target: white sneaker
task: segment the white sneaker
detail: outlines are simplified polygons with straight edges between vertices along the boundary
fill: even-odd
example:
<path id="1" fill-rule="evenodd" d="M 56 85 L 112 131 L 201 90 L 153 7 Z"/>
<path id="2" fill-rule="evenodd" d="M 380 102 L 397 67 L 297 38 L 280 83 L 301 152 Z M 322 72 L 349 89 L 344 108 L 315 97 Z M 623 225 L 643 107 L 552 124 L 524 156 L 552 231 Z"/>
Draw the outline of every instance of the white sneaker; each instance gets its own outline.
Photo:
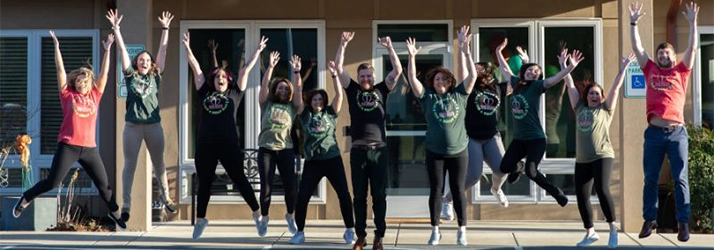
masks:
<path id="1" fill-rule="evenodd" d="M 292 214 L 286 214 L 285 217 L 289 231 L 294 235 L 296 234 L 298 230 L 297 229 L 294 217 Z"/>
<path id="2" fill-rule="evenodd" d="M 599 235 L 596 233 L 593 234 L 589 236 L 587 234 L 581 241 L 576 244 L 576 246 L 582 247 L 590 245 L 598 240 L 599 240 Z"/>
<path id="3" fill-rule="evenodd" d="M 428 245 L 438 245 L 440 240 L 442 237 L 441 233 L 439 231 L 435 231 L 433 229 L 430 238 L 428 242 Z"/>
<path id="4" fill-rule="evenodd" d="M 290 244 L 299 245 L 303 244 L 305 241 L 305 239 L 304 232 L 297 232 L 289 241 Z"/>
<path id="5" fill-rule="evenodd" d="M 609 236 L 608 247 L 611 249 L 617 248 L 618 244 L 618 232 L 615 230 L 611 230 Z"/>
<path id="6" fill-rule="evenodd" d="M 442 209 L 440 217 L 445 220 L 451 221 L 454 220 L 453 204 L 448 202 L 443 202 L 442 205 Z"/>
<path id="7" fill-rule="evenodd" d="M 197 218 L 196 222 L 195 222 L 193 234 L 193 239 L 197 239 L 200 238 L 203 233 L 205 229 L 208 224 L 208 220 L 204 218 Z"/>
<path id="8" fill-rule="evenodd" d="M 466 246 L 468 245 L 467 240 L 466 231 L 464 230 L 457 230 L 457 244 L 461 246 Z"/>
<path id="9" fill-rule="evenodd" d="M 505 195 L 501 189 L 500 189 L 496 192 L 495 193 L 493 189 L 491 189 L 491 192 L 495 198 L 496 198 L 500 205 L 504 207 L 508 207 L 509 205 L 507 197 Z"/>
<path id="10" fill-rule="evenodd" d="M 343 239 L 345 240 L 345 243 L 351 245 L 355 243 L 356 242 L 355 237 L 355 233 L 353 228 L 350 228 L 346 229 L 343 235 Z"/>
<path id="11" fill-rule="evenodd" d="M 260 237 L 264 237 L 267 233 L 268 226 L 269 220 L 269 216 L 262 216 L 260 221 L 258 223 L 257 228 L 258 234 Z"/>

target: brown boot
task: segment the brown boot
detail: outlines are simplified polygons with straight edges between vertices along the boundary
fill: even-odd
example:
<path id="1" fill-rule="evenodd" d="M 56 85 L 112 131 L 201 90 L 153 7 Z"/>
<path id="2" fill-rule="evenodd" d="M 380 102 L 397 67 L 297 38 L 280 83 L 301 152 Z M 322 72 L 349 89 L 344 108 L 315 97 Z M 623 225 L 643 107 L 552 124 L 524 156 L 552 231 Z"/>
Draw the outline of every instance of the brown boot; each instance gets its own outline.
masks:
<path id="1" fill-rule="evenodd" d="M 359 237 L 358 235 L 358 237 L 354 244 L 352 248 L 354 250 L 363 250 L 363 248 L 367 246 L 366 240 L 365 237 Z"/>
<path id="2" fill-rule="evenodd" d="M 384 249 L 382 243 L 382 237 L 375 237 L 373 244 L 372 250 L 382 250 Z"/>

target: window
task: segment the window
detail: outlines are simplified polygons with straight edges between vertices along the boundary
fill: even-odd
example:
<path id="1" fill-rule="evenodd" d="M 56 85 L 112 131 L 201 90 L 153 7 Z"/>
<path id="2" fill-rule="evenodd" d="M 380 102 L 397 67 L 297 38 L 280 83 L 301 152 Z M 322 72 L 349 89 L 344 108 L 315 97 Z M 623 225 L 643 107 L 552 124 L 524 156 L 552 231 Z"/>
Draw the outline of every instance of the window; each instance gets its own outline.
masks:
<path id="1" fill-rule="evenodd" d="M 17 134 L 26 133 L 32 137 L 33 141 L 30 145 L 31 155 L 30 163 L 33 168 L 33 180 L 38 181 L 45 177 L 50 167 L 57 143 L 57 138 L 62 121 L 62 112 L 59 102 L 59 96 L 57 88 L 56 69 L 54 62 L 54 44 L 47 30 L 15 30 L 0 32 L 0 146 L 12 145 Z M 56 34 L 59 40 L 66 71 L 68 72 L 81 66 L 91 65 L 95 71 L 99 72 L 99 32 L 95 30 L 57 30 Z M 21 193 L 21 167 L 17 156 L 12 151 L 4 165 L 7 170 L 7 177 L 0 177 L 0 193 Z M 80 178 L 76 186 L 83 193 L 92 193 L 97 192 L 84 171 L 80 171 Z M 64 184 L 68 183 L 71 174 L 66 177 Z"/>
<path id="2" fill-rule="evenodd" d="M 695 72 L 693 75 L 692 82 L 695 99 L 694 106 L 695 116 L 695 123 L 701 125 L 710 129 L 714 129 L 714 27 L 699 27 L 700 35 L 699 33 L 700 48 L 697 54 L 697 61 L 695 67 Z"/>
<path id="3" fill-rule="evenodd" d="M 218 43 L 217 60 L 220 65 L 222 60 L 226 60 L 229 70 L 237 77 L 238 71 L 249 58 L 259 43 L 261 36 L 267 37 L 269 41 L 248 77 L 248 86 L 236 119 L 240 127 L 239 140 L 245 149 L 257 149 L 257 136 L 260 131 L 260 118 L 260 109 L 258 103 L 258 92 L 263 73 L 267 65 L 270 51 L 280 51 L 280 62 L 273 72 L 273 76 L 291 79 L 289 62 L 293 54 L 300 56 L 302 61 L 303 90 L 307 91 L 314 88 L 324 88 L 325 80 L 323 72 L 327 63 L 317 59 L 324 58 L 324 21 L 182 21 L 181 28 L 182 32 L 190 32 L 192 50 L 205 74 L 213 65 L 213 59 L 207 44 L 212 39 Z M 180 191 L 181 203 L 189 203 L 191 196 L 190 176 L 195 173 L 194 156 L 194 147 L 201 114 L 194 104 L 198 102 L 193 82 L 193 77 L 188 65 L 185 53 L 181 48 L 180 61 L 180 82 L 184 84 L 180 91 L 180 160 L 181 166 Z M 276 176 L 274 200 L 282 201 L 282 192 L 280 178 Z M 323 181 L 312 201 L 324 202 L 325 185 Z M 234 198 L 217 196 L 214 200 L 225 203 L 236 203 Z M 251 176 L 249 180 L 259 192 L 259 175 Z M 222 166 L 216 172 L 223 176 Z M 224 185 L 225 183 L 214 182 L 214 185 Z M 295 173 L 300 174 L 299 167 Z"/>
<path id="4" fill-rule="evenodd" d="M 574 20 L 536 20 L 481 19 L 472 21 L 472 30 L 477 42 L 474 49 L 476 60 L 495 63 L 494 49 L 507 37 L 508 45 L 504 53 L 510 68 L 516 75 L 522 63 L 516 54 L 516 45 L 526 49 L 532 62 L 539 64 L 543 69 L 546 77 L 552 76 L 560 70 L 557 59 L 561 42 L 571 50 L 576 49 L 582 51 L 585 58 L 572 74 L 577 86 L 584 86 L 593 81 L 602 84 L 602 58 L 601 23 L 600 19 Z M 539 168 L 554 185 L 560 187 L 568 195 L 574 195 L 574 181 L 572 171 L 574 165 L 575 145 L 574 114 L 570 105 L 564 83 L 562 82 L 547 90 L 541 99 L 541 110 L 539 115 L 547 138 L 547 149 Z M 513 203 L 523 203 L 540 202 L 555 203 L 554 199 L 534 183 L 529 181 L 520 181 L 513 185 L 503 185 L 504 191 Z M 507 105 L 501 105 L 499 126 L 506 149 L 513 137 L 508 131 L 512 129 L 512 122 Z M 484 172 L 489 178 L 488 182 L 482 182 L 474 193 L 474 202 L 494 203 L 497 201 L 490 195 L 490 168 L 484 168 Z M 496 72 L 498 78 L 503 82 L 508 79 L 501 79 L 500 72 Z"/>

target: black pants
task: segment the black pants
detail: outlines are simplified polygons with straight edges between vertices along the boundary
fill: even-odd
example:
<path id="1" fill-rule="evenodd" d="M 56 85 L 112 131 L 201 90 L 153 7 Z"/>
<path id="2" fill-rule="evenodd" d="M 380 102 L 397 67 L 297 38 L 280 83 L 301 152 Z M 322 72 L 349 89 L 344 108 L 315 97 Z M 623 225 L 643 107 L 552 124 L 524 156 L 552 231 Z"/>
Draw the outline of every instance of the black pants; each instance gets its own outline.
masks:
<path id="1" fill-rule="evenodd" d="M 298 231 L 303 231 L 305 226 L 305 220 L 309 201 L 314 191 L 322 178 L 326 177 L 330 182 L 338 196 L 339 202 L 344 224 L 346 228 L 350 228 L 354 227 L 354 222 L 352 202 L 347 183 L 343 164 L 341 156 L 337 156 L 330 159 L 322 160 L 311 160 L 305 161 L 305 165 L 299 187 L 295 216 Z"/>
<path id="2" fill-rule="evenodd" d="M 106 204 L 111 212 L 117 211 L 119 208 L 116 202 L 115 194 L 110 187 L 105 167 L 98 151 L 96 147 L 86 147 L 71 145 L 61 142 L 57 146 L 56 152 L 53 158 L 51 167 L 47 178 L 37 183 L 23 194 L 26 200 L 30 201 L 44 193 L 60 185 L 70 170 L 74 162 L 79 162 L 82 167 L 99 191 L 99 194 Z M 56 211 L 46 211 L 54 213 Z"/>
<path id="3" fill-rule="evenodd" d="M 295 174 L 295 162 L 294 151 L 292 148 L 275 151 L 260 147 L 258 153 L 258 166 L 260 177 L 260 188 L 261 186 L 260 199 L 261 215 L 268 217 L 271 200 L 273 183 L 275 176 L 276 166 L 279 171 L 283 186 L 287 213 L 292 214 L 295 208 L 297 189 L 297 182 Z"/>
<path id="4" fill-rule="evenodd" d="M 578 208 L 585 228 L 593 228 L 592 209 L 590 200 L 593 184 L 598 197 L 602 209 L 607 222 L 615 222 L 614 204 L 609 187 L 614 161 L 614 158 L 604 158 L 588 163 L 576 163 L 575 168 L 575 173 L 576 195 L 578 203 Z"/>
<path id="5" fill-rule="evenodd" d="M 504 155 L 500 168 L 501 172 L 506 173 L 513 173 L 517 171 L 517 163 L 524 157 L 526 157 L 525 172 L 526 176 L 532 180 L 552 196 L 555 197 L 562 193 L 560 189 L 552 185 L 540 171 L 538 171 L 538 166 L 546 149 L 546 141 L 544 137 L 539 139 L 527 140 L 520 140 L 514 139 L 509 146 Z"/>
<path id="6" fill-rule="evenodd" d="M 355 230 L 358 237 L 366 237 L 367 203 L 367 192 L 369 184 L 372 199 L 372 208 L 374 215 L 375 232 L 375 237 L 384 237 L 386 229 L 386 191 L 388 171 L 389 153 L 387 147 L 371 150 L 352 148 L 350 159 L 354 199 L 355 225 Z"/>
<path id="7" fill-rule="evenodd" d="M 252 187 L 247 178 L 244 171 L 243 154 L 237 143 L 202 143 L 196 145 L 196 152 L 195 159 L 197 174 L 199 179 L 197 199 L 197 218 L 205 218 L 207 208 L 211 195 L 211 190 L 212 184 L 215 179 L 215 173 L 217 166 L 219 160 L 229 177 L 237 187 L 243 198 L 253 211 L 259 210 L 259 206 Z"/>
<path id="8" fill-rule="evenodd" d="M 449 182 L 454 204 L 455 211 L 457 215 L 457 221 L 459 226 L 466 226 L 467 220 L 465 212 L 466 212 L 465 182 L 468 166 L 468 150 L 464 149 L 463 151 L 454 155 L 444 155 L 426 151 L 426 164 L 430 187 L 429 204 L 430 217 L 432 226 L 439 226 L 440 218 L 445 176 L 448 170 L 449 176 Z"/>

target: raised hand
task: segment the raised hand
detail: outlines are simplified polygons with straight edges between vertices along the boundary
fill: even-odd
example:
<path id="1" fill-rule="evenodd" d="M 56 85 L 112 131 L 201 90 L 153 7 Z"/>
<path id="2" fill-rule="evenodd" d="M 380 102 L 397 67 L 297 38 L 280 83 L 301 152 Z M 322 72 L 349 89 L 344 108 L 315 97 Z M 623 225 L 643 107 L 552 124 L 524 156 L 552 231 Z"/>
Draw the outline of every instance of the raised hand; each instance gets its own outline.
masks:
<path id="1" fill-rule="evenodd" d="M 297 55 L 293 55 L 292 59 L 290 62 L 292 68 L 294 72 L 299 72 L 301 69 L 301 58 Z"/>
<path id="2" fill-rule="evenodd" d="M 568 59 L 568 63 L 573 66 L 573 68 L 577 66 L 580 62 L 584 60 L 584 58 L 581 51 L 577 50 L 573 50 L 573 52 L 569 55 Z"/>
<path id="3" fill-rule="evenodd" d="M 215 41 L 214 39 L 210 39 L 208 42 L 208 46 L 210 50 L 214 53 L 216 53 L 218 45 Z"/>
<path id="4" fill-rule="evenodd" d="M 53 39 L 55 46 L 58 46 L 59 44 L 58 38 L 56 36 L 53 30 L 50 30 L 49 33 L 51 38 Z"/>
<path id="5" fill-rule="evenodd" d="M 517 46 L 516 49 L 516 50 L 518 54 L 521 59 L 521 60 L 524 64 L 528 62 L 530 62 L 528 54 L 527 55 L 527 50 L 522 48 L 521 46 Z"/>
<path id="6" fill-rule="evenodd" d="M 341 44 L 344 45 L 348 44 L 354 37 L 355 33 L 356 32 L 343 32 L 341 38 Z"/>
<path id="7" fill-rule="evenodd" d="M 109 50 L 114 42 L 115 39 L 114 34 L 110 33 L 107 37 L 107 40 L 103 41 L 102 42 L 104 48 L 107 52 Z M 52 35 L 54 35 L 53 33 Z"/>
<path id="8" fill-rule="evenodd" d="M 317 59 L 314 57 L 311 58 L 311 63 L 310 67 L 314 67 L 317 66 Z"/>
<path id="9" fill-rule="evenodd" d="M 562 48 L 560 54 L 557 56 L 559 64 L 561 68 L 566 68 L 567 66 L 567 61 L 569 57 L 567 48 Z"/>
<path id="10" fill-rule="evenodd" d="M 463 25 L 458 32 L 458 39 L 459 45 L 463 43 L 466 38 L 467 35 L 469 35 L 470 26 L 464 25 Z"/>
<path id="11" fill-rule="evenodd" d="M 687 10 L 686 12 L 682 12 L 685 17 L 686 20 L 690 23 L 696 23 L 699 10 L 699 7 L 696 3 L 692 2 L 688 3 L 690 4 L 686 4 Z"/>
<path id="12" fill-rule="evenodd" d="M 629 6 L 630 15 L 630 19 L 631 23 L 636 23 L 640 18 L 646 14 L 646 13 L 642 11 L 643 4 L 640 3 L 636 1 Z"/>
<path id="13" fill-rule="evenodd" d="M 113 10 L 109 10 L 106 16 L 113 28 L 118 28 L 122 19 L 123 19 L 123 15 L 119 15 L 117 10 L 115 9 L 111 9 Z"/>
<path id="14" fill-rule="evenodd" d="M 415 38 L 411 38 L 411 37 L 406 40 L 409 56 L 415 56 L 420 51 L 421 47 L 421 46 L 417 48 L 416 46 L 416 42 Z"/>
<path id="15" fill-rule="evenodd" d="M 257 48 L 257 49 L 259 52 L 263 50 L 267 47 L 267 42 L 269 39 L 264 36 L 263 37 L 262 35 L 261 40 Z"/>
<path id="16" fill-rule="evenodd" d="M 280 59 L 280 53 L 276 51 L 274 51 L 270 53 L 270 56 L 269 67 L 275 67 L 278 63 Z"/>
<path id="17" fill-rule="evenodd" d="M 461 52 L 468 55 L 469 53 L 470 55 L 470 45 L 472 38 L 472 34 L 467 34 L 469 35 L 466 35 L 462 42 L 459 45 Z"/>
<path id="18" fill-rule="evenodd" d="M 329 70 L 331 75 L 333 76 L 337 75 L 337 71 L 336 64 L 334 61 L 329 61 L 328 64 L 328 70 Z"/>
<path id="19" fill-rule="evenodd" d="M 379 44 L 388 49 L 389 49 L 393 48 L 391 40 L 389 36 L 382 38 L 378 38 L 378 40 Z M 351 41 L 351 38 L 350 39 Z"/>
<path id="20" fill-rule="evenodd" d="M 507 38 L 504 38 L 504 41 L 496 47 L 496 52 L 500 52 L 499 53 L 503 50 L 504 50 L 507 45 L 508 42 Z"/>
<path id="21" fill-rule="evenodd" d="M 169 28 L 170 26 L 170 24 L 174 17 L 171 13 L 167 11 L 163 11 L 161 16 L 158 19 L 160 23 L 161 23 L 163 28 Z"/>
<path id="22" fill-rule="evenodd" d="M 635 54 L 631 53 L 626 57 L 624 57 L 621 59 L 621 63 L 623 67 L 628 65 L 632 62 L 636 60 Z"/>
<path id="23" fill-rule="evenodd" d="M 183 35 L 182 43 L 186 49 L 190 49 L 190 34 L 189 32 L 185 32 Z M 210 42 L 209 43 L 210 45 Z"/>

